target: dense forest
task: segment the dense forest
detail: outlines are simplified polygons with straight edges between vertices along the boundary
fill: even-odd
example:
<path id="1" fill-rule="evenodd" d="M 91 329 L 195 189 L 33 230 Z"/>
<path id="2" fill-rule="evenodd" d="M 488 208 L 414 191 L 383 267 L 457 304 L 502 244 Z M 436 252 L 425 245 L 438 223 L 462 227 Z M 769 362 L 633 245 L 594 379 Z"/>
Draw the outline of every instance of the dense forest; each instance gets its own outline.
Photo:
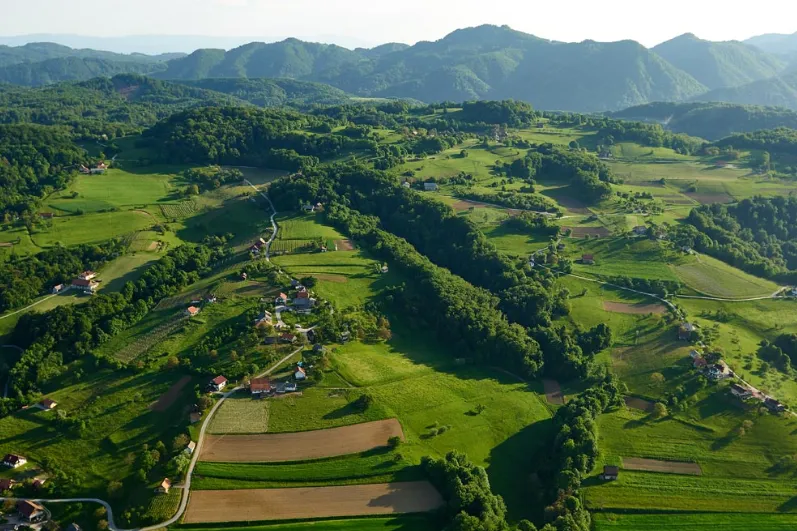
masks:
<path id="1" fill-rule="evenodd" d="M 797 281 L 797 203 L 797 197 L 779 197 L 769 198 L 756 197 L 752 199 L 746 199 L 734 205 L 715 204 L 702 206 L 692 210 L 686 221 L 696 230 L 681 228 L 676 230 L 675 235 L 678 244 L 690 246 L 755 275 L 786 281 Z"/>
<path id="2" fill-rule="evenodd" d="M 33 215 L 38 206 L 38 200 L 53 191 L 65 187 L 77 165 L 85 160 L 84 152 L 72 142 L 72 137 L 65 128 L 28 125 L 0 125 L 0 213 L 6 221 L 22 214 Z"/>

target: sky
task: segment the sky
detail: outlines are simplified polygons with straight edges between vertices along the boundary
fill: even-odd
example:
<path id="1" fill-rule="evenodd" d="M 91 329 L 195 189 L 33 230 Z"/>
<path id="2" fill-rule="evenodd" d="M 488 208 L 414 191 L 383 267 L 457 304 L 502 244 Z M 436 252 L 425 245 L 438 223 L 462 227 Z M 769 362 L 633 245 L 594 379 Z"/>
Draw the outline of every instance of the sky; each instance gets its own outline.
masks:
<path id="1" fill-rule="evenodd" d="M 508 25 L 515 29 L 550 39 L 565 41 L 634 39 L 649 47 L 689 31 L 708 40 L 743 39 L 763 33 L 794 33 L 797 29 L 794 0 L 757 0 L 741 9 L 738 0 L 668 0 L 652 7 L 650 3 L 637 0 L 252 0 L 0 0 L 0 36 L 34 34 L 75 34 L 108 37 L 136 35 L 199 35 L 276 40 L 291 36 L 305 39 L 351 46 L 439 39 L 456 29 L 484 24 Z"/>

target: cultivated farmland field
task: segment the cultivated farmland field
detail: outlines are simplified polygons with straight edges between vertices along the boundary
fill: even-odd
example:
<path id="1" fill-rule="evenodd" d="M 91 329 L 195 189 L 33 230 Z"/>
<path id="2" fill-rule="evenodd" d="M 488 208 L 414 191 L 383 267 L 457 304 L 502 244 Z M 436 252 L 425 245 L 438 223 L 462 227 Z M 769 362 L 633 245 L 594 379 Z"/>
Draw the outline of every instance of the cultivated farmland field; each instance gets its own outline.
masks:
<path id="1" fill-rule="evenodd" d="M 214 416 L 207 431 L 211 434 L 240 434 L 263 433 L 268 432 L 269 410 L 269 400 L 255 400 L 248 396 L 238 395 L 227 399 Z"/>
<path id="2" fill-rule="evenodd" d="M 185 523 L 239 522 L 273 520 L 291 520 L 322 517 L 357 516 L 428 512 L 436 509 L 442 505 L 443 501 L 438 492 L 427 481 L 402 483 L 329 487 L 311 487 L 288 489 L 258 489 L 231 491 L 198 491 L 193 493 L 184 519 Z"/>

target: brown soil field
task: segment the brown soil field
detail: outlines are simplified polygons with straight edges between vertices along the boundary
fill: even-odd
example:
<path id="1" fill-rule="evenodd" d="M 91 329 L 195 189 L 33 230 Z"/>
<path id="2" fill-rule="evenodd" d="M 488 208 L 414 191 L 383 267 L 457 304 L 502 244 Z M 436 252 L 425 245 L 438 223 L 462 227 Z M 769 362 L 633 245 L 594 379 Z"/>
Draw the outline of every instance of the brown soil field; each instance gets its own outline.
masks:
<path id="1" fill-rule="evenodd" d="M 161 395 L 157 401 L 150 406 L 153 411 L 162 412 L 166 410 L 176 401 L 179 396 L 181 391 L 191 380 L 191 376 L 185 376 L 170 387 L 168 391 Z"/>
<path id="2" fill-rule="evenodd" d="M 462 211 L 466 211 L 472 208 L 484 208 L 488 206 L 485 204 L 467 200 L 459 200 L 451 205 L 454 210 L 459 212 Z"/>
<path id="3" fill-rule="evenodd" d="M 702 475 L 702 471 L 699 465 L 694 463 L 671 461 L 666 461 L 638 458 L 623 458 L 623 468 L 628 470 L 645 471 L 667 473 L 689 475 Z"/>
<path id="4" fill-rule="evenodd" d="M 663 304 L 653 303 L 644 304 L 640 303 L 636 304 L 632 304 L 617 302 L 604 301 L 603 303 L 604 309 L 610 312 L 636 315 L 655 314 L 665 314 L 668 310 Z"/>
<path id="5" fill-rule="evenodd" d="M 572 231 L 571 236 L 573 238 L 582 238 L 588 235 L 594 237 L 594 236 L 603 237 L 607 237 L 611 235 L 611 233 L 608 228 L 602 227 L 564 227 L 565 229 L 569 229 Z"/>
<path id="6" fill-rule="evenodd" d="M 428 481 L 399 483 L 324 487 L 232 490 L 213 491 L 209 490 L 191 491 L 189 504 L 184 519 L 184 523 L 240 522 L 274 520 L 293 520 L 315 518 L 429 512 L 443 505 L 442 497 Z"/>
<path id="7" fill-rule="evenodd" d="M 7 242 L 0 242 L 0 247 L 13 247 L 13 243 Z"/>
<path id="8" fill-rule="evenodd" d="M 386 420 L 328 429 L 302 432 L 252 435 L 207 435 L 204 442 L 200 460 L 211 462 L 275 462 L 309 460 L 358 453 L 386 446 L 390 437 L 397 436 L 404 440 L 404 435 L 399 423 L 395 418 Z"/>
<path id="9" fill-rule="evenodd" d="M 548 379 L 543 379 L 544 390 L 547 401 L 551 404 L 558 405 L 562 405 L 565 403 L 564 396 L 562 393 L 560 385 L 557 381 Z"/>
<path id="10" fill-rule="evenodd" d="M 336 240 L 335 243 L 338 251 L 355 251 L 355 246 L 351 240 L 345 239 L 343 240 Z"/>
<path id="11" fill-rule="evenodd" d="M 154 251 L 158 249 L 159 245 L 160 244 L 156 241 L 153 241 L 148 245 L 147 250 L 150 251 Z"/>
<path id="12" fill-rule="evenodd" d="M 634 397 L 625 397 L 624 400 L 627 407 L 634 409 L 640 410 L 646 412 L 652 412 L 654 405 L 652 402 L 640 398 Z"/>
<path id="13" fill-rule="evenodd" d="M 687 196 L 697 201 L 702 204 L 723 203 L 729 203 L 734 201 L 734 198 L 728 194 L 723 192 L 718 193 L 686 193 Z"/>
<path id="14" fill-rule="evenodd" d="M 667 204 L 680 205 L 693 205 L 694 201 L 690 200 L 689 198 L 679 195 L 666 195 L 654 194 L 654 198 L 658 199 Z"/>

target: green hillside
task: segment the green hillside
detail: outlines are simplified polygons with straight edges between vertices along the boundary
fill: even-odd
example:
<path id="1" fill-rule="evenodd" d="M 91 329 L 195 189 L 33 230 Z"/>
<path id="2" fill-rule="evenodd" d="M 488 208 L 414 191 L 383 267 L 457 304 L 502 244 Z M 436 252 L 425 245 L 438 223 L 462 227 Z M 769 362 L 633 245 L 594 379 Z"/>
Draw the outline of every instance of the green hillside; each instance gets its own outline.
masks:
<path id="1" fill-rule="evenodd" d="M 757 81 L 735 87 L 717 89 L 698 96 L 694 99 L 704 101 L 716 101 L 785 107 L 797 111 L 797 70 L 783 75 Z"/>
<path id="2" fill-rule="evenodd" d="M 148 61 L 139 62 L 133 61 L 119 61 L 95 58 L 65 57 L 48 59 L 37 63 L 22 63 L 5 66 L 0 69 L 0 82 L 26 86 L 41 86 L 66 81 L 79 81 L 86 80 L 99 76 L 110 76 L 121 73 L 132 73 L 147 74 L 165 68 L 164 63 L 155 63 Z"/>
<path id="3" fill-rule="evenodd" d="M 759 49 L 737 41 L 713 42 L 700 39 L 692 34 L 685 34 L 654 47 L 653 51 L 676 67 L 686 72 L 710 89 L 731 87 L 774 76 L 781 72 L 785 65 L 783 61 Z"/>

